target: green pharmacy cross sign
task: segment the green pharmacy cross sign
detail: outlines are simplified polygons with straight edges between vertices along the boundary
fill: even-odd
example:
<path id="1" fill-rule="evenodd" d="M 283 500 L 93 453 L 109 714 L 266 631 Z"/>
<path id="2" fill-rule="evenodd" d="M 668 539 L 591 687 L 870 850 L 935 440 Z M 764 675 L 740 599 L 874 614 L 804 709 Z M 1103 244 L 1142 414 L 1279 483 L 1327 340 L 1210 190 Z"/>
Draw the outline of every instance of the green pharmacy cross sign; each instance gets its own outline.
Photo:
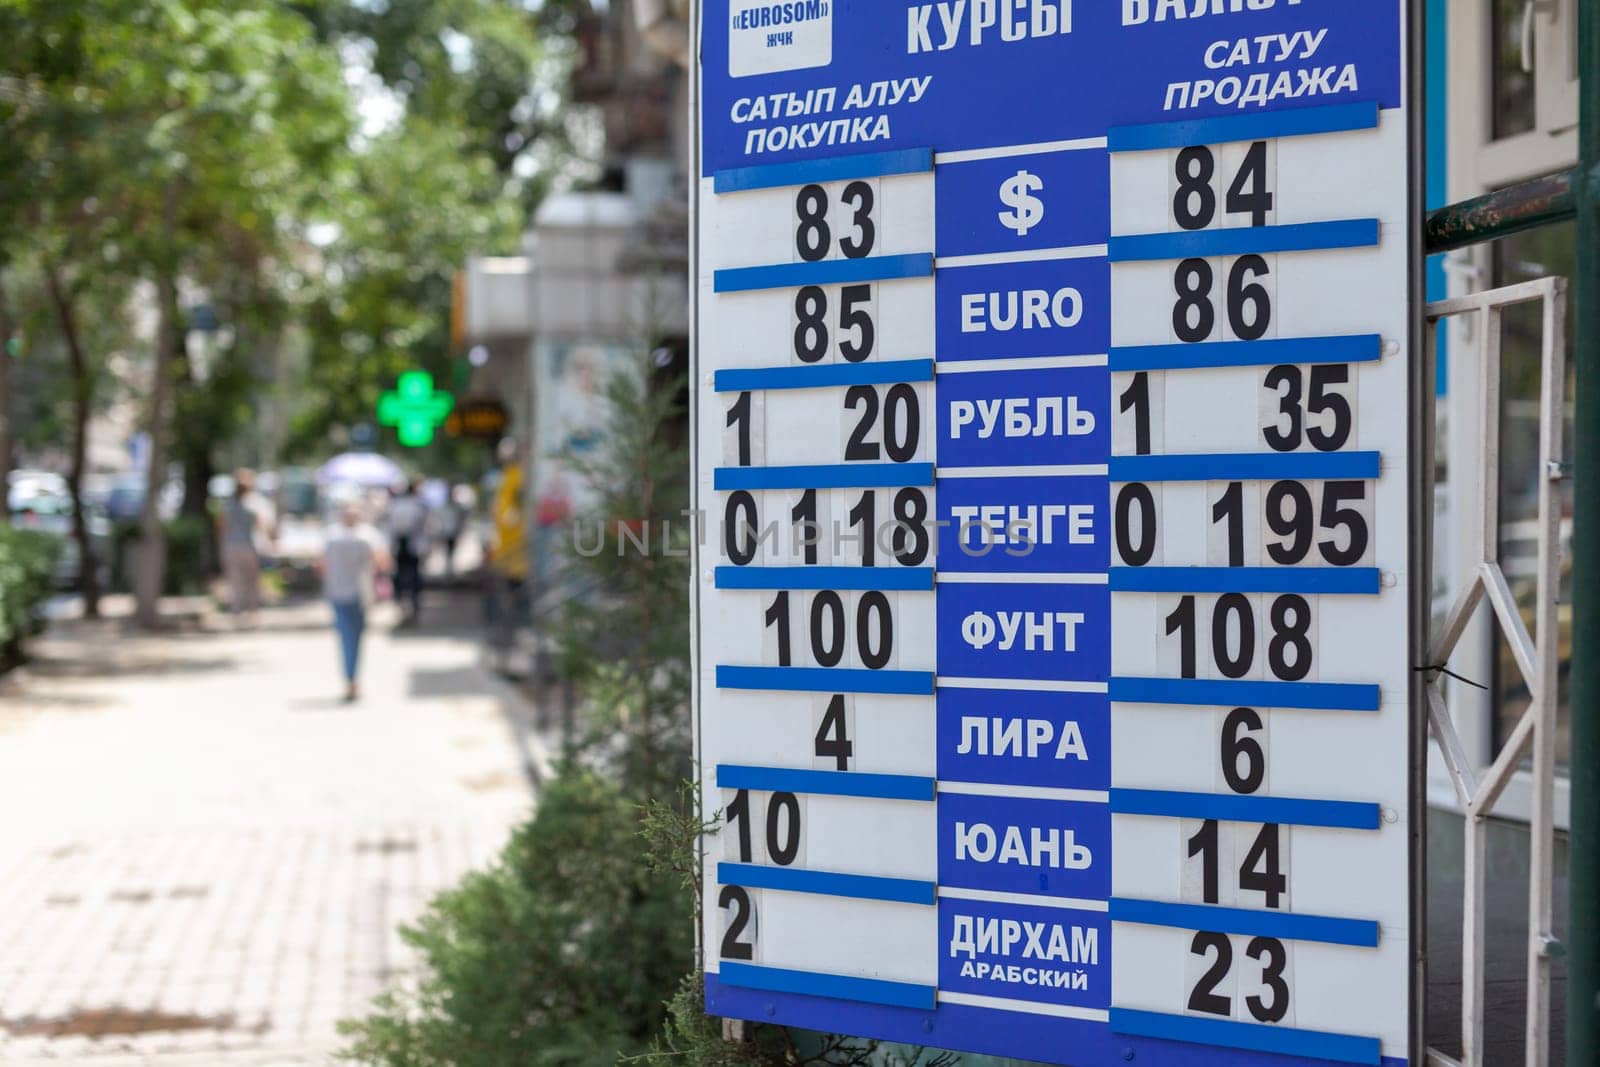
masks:
<path id="1" fill-rule="evenodd" d="M 400 443 L 406 447 L 424 447 L 432 441 L 436 427 L 442 424 L 452 409 L 455 400 L 449 392 L 435 391 L 432 376 L 425 371 L 409 371 L 400 375 L 396 389 L 380 396 L 377 411 L 380 424 L 397 428 Z"/>

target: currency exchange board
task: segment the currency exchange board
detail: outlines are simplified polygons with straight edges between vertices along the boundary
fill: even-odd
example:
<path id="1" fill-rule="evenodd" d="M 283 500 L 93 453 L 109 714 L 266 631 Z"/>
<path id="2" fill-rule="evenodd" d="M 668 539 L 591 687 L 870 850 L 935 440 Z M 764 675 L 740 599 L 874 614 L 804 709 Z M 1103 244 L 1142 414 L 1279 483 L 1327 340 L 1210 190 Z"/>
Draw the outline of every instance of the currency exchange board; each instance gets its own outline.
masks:
<path id="1" fill-rule="evenodd" d="M 715 1015 L 1064 1064 L 1398 1064 L 1408 1059 L 1411 977 L 1409 329 L 1412 261 L 1406 5 L 1387 0 L 702 0 L 696 13 L 695 490 L 705 529 L 695 562 L 697 748 L 705 814 L 719 824 L 703 841 L 703 948 L 707 1009 Z"/>

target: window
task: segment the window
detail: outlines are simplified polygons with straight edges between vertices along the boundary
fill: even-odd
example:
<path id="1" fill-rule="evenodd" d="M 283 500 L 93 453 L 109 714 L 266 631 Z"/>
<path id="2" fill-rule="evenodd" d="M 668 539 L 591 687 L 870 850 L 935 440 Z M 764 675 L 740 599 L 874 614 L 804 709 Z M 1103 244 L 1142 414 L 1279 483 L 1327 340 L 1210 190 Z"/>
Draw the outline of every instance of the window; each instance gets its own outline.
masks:
<path id="1" fill-rule="evenodd" d="M 1582 0 L 1442 0 L 1446 22 L 1447 201 L 1455 202 L 1575 166 L 1577 159 L 1577 10 Z M 1533 531 L 1538 485 L 1535 402 L 1538 396 L 1541 321 L 1536 306 L 1507 309 L 1503 316 L 1499 544 L 1501 564 L 1525 619 L 1531 615 L 1534 594 Z M 1444 573 L 1451 593 L 1463 583 L 1477 522 L 1472 481 L 1480 447 L 1476 432 L 1479 397 L 1471 354 L 1476 348 L 1475 323 L 1457 318 L 1446 327 L 1446 349 L 1459 371 L 1447 375 L 1438 408 L 1448 434 L 1438 445 L 1448 470 L 1435 531 L 1436 572 Z M 1501 637 L 1481 610 L 1452 657 L 1452 667 L 1488 689 L 1450 684 L 1448 700 L 1468 757 L 1481 769 L 1491 764 L 1528 703 L 1528 693 Z M 1444 262 L 1451 293 L 1460 294 L 1552 274 L 1573 276 L 1574 227 L 1549 227 L 1448 254 Z M 1566 683 L 1570 666 L 1570 607 L 1559 615 L 1562 703 L 1558 711 L 1558 762 L 1569 759 Z M 1507 817 L 1527 816 L 1530 776 L 1514 774 L 1498 810 Z M 1439 766 L 1430 764 L 1430 802 L 1442 807 L 1454 807 L 1453 791 Z M 1563 776 L 1556 783 L 1557 826 L 1567 821 L 1567 782 Z M 1564 540 L 1570 540 L 1571 482 L 1564 484 Z M 1568 327 L 1580 294 L 1568 287 Z M 1570 567 L 1564 574 L 1563 603 L 1570 603 Z"/>
<path id="2" fill-rule="evenodd" d="M 1477 18 L 1452 18 L 1450 59 L 1453 66 L 1475 68 L 1452 71 L 1452 113 L 1462 119 L 1452 127 L 1452 136 L 1473 135 L 1470 180 L 1484 191 L 1573 165 L 1576 155 L 1577 90 L 1577 0 L 1479 0 L 1464 7 Z M 1478 65 L 1466 62 L 1478 56 Z"/>
<path id="3" fill-rule="evenodd" d="M 1541 381 L 1542 316 L 1540 303 L 1510 307 L 1504 312 L 1502 340 L 1500 444 L 1499 560 L 1526 626 L 1533 632 L 1536 588 L 1536 543 L 1540 472 L 1538 468 L 1538 404 Z M 1574 277 L 1576 225 L 1567 223 L 1511 236 L 1494 243 L 1495 285 L 1506 285 L 1552 275 Z M 1559 617 L 1559 701 L 1557 723 L 1557 764 L 1565 769 L 1570 753 L 1570 689 L 1572 604 L 1571 547 L 1573 484 L 1570 478 L 1561 484 L 1563 561 Z M 1504 640 L 1495 645 L 1493 747 L 1497 753 L 1529 704 L 1530 694 Z M 1570 457 L 1573 431 L 1574 362 L 1571 358 L 1576 301 L 1583 297 L 1575 288 L 1569 288 L 1566 320 L 1568 361 L 1564 393 L 1566 454 Z"/>

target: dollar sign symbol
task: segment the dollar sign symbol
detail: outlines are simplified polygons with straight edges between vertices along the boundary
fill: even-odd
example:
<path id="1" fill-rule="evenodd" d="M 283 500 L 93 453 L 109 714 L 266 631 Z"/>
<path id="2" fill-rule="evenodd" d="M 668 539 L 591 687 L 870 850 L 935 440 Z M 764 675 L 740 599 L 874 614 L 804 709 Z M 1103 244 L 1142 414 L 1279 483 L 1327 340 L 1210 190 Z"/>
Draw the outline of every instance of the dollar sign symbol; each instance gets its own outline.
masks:
<path id="1" fill-rule="evenodd" d="M 1041 178 L 1024 169 L 1002 183 L 999 192 L 1001 202 L 1013 210 L 998 213 L 999 222 L 1015 231 L 1019 237 L 1024 236 L 1043 219 L 1045 212 L 1043 201 L 1031 193 L 1043 190 L 1044 184 Z"/>

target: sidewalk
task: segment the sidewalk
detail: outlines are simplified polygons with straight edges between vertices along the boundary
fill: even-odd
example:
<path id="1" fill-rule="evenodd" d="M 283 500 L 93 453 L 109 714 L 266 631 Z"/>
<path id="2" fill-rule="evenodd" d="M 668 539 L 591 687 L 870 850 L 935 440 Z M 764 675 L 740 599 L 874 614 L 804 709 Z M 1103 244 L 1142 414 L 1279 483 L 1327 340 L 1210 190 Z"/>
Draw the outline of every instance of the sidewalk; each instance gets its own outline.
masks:
<path id="1" fill-rule="evenodd" d="M 392 617 L 379 610 L 364 650 L 362 702 L 340 704 L 335 641 L 320 603 L 269 610 L 256 629 L 234 632 L 228 619 L 204 618 L 169 636 L 134 635 L 119 622 L 61 624 L 33 645 L 34 663 L 0 682 L 0 1062 L 7 1064 L 322 1064 L 337 1045 L 336 1020 L 356 1014 L 409 960 L 395 930 L 439 891 L 491 856 L 529 809 L 542 758 L 529 711 L 513 691 L 480 668 L 472 597 L 437 595 L 431 608 L 442 624 L 390 633 Z"/>

